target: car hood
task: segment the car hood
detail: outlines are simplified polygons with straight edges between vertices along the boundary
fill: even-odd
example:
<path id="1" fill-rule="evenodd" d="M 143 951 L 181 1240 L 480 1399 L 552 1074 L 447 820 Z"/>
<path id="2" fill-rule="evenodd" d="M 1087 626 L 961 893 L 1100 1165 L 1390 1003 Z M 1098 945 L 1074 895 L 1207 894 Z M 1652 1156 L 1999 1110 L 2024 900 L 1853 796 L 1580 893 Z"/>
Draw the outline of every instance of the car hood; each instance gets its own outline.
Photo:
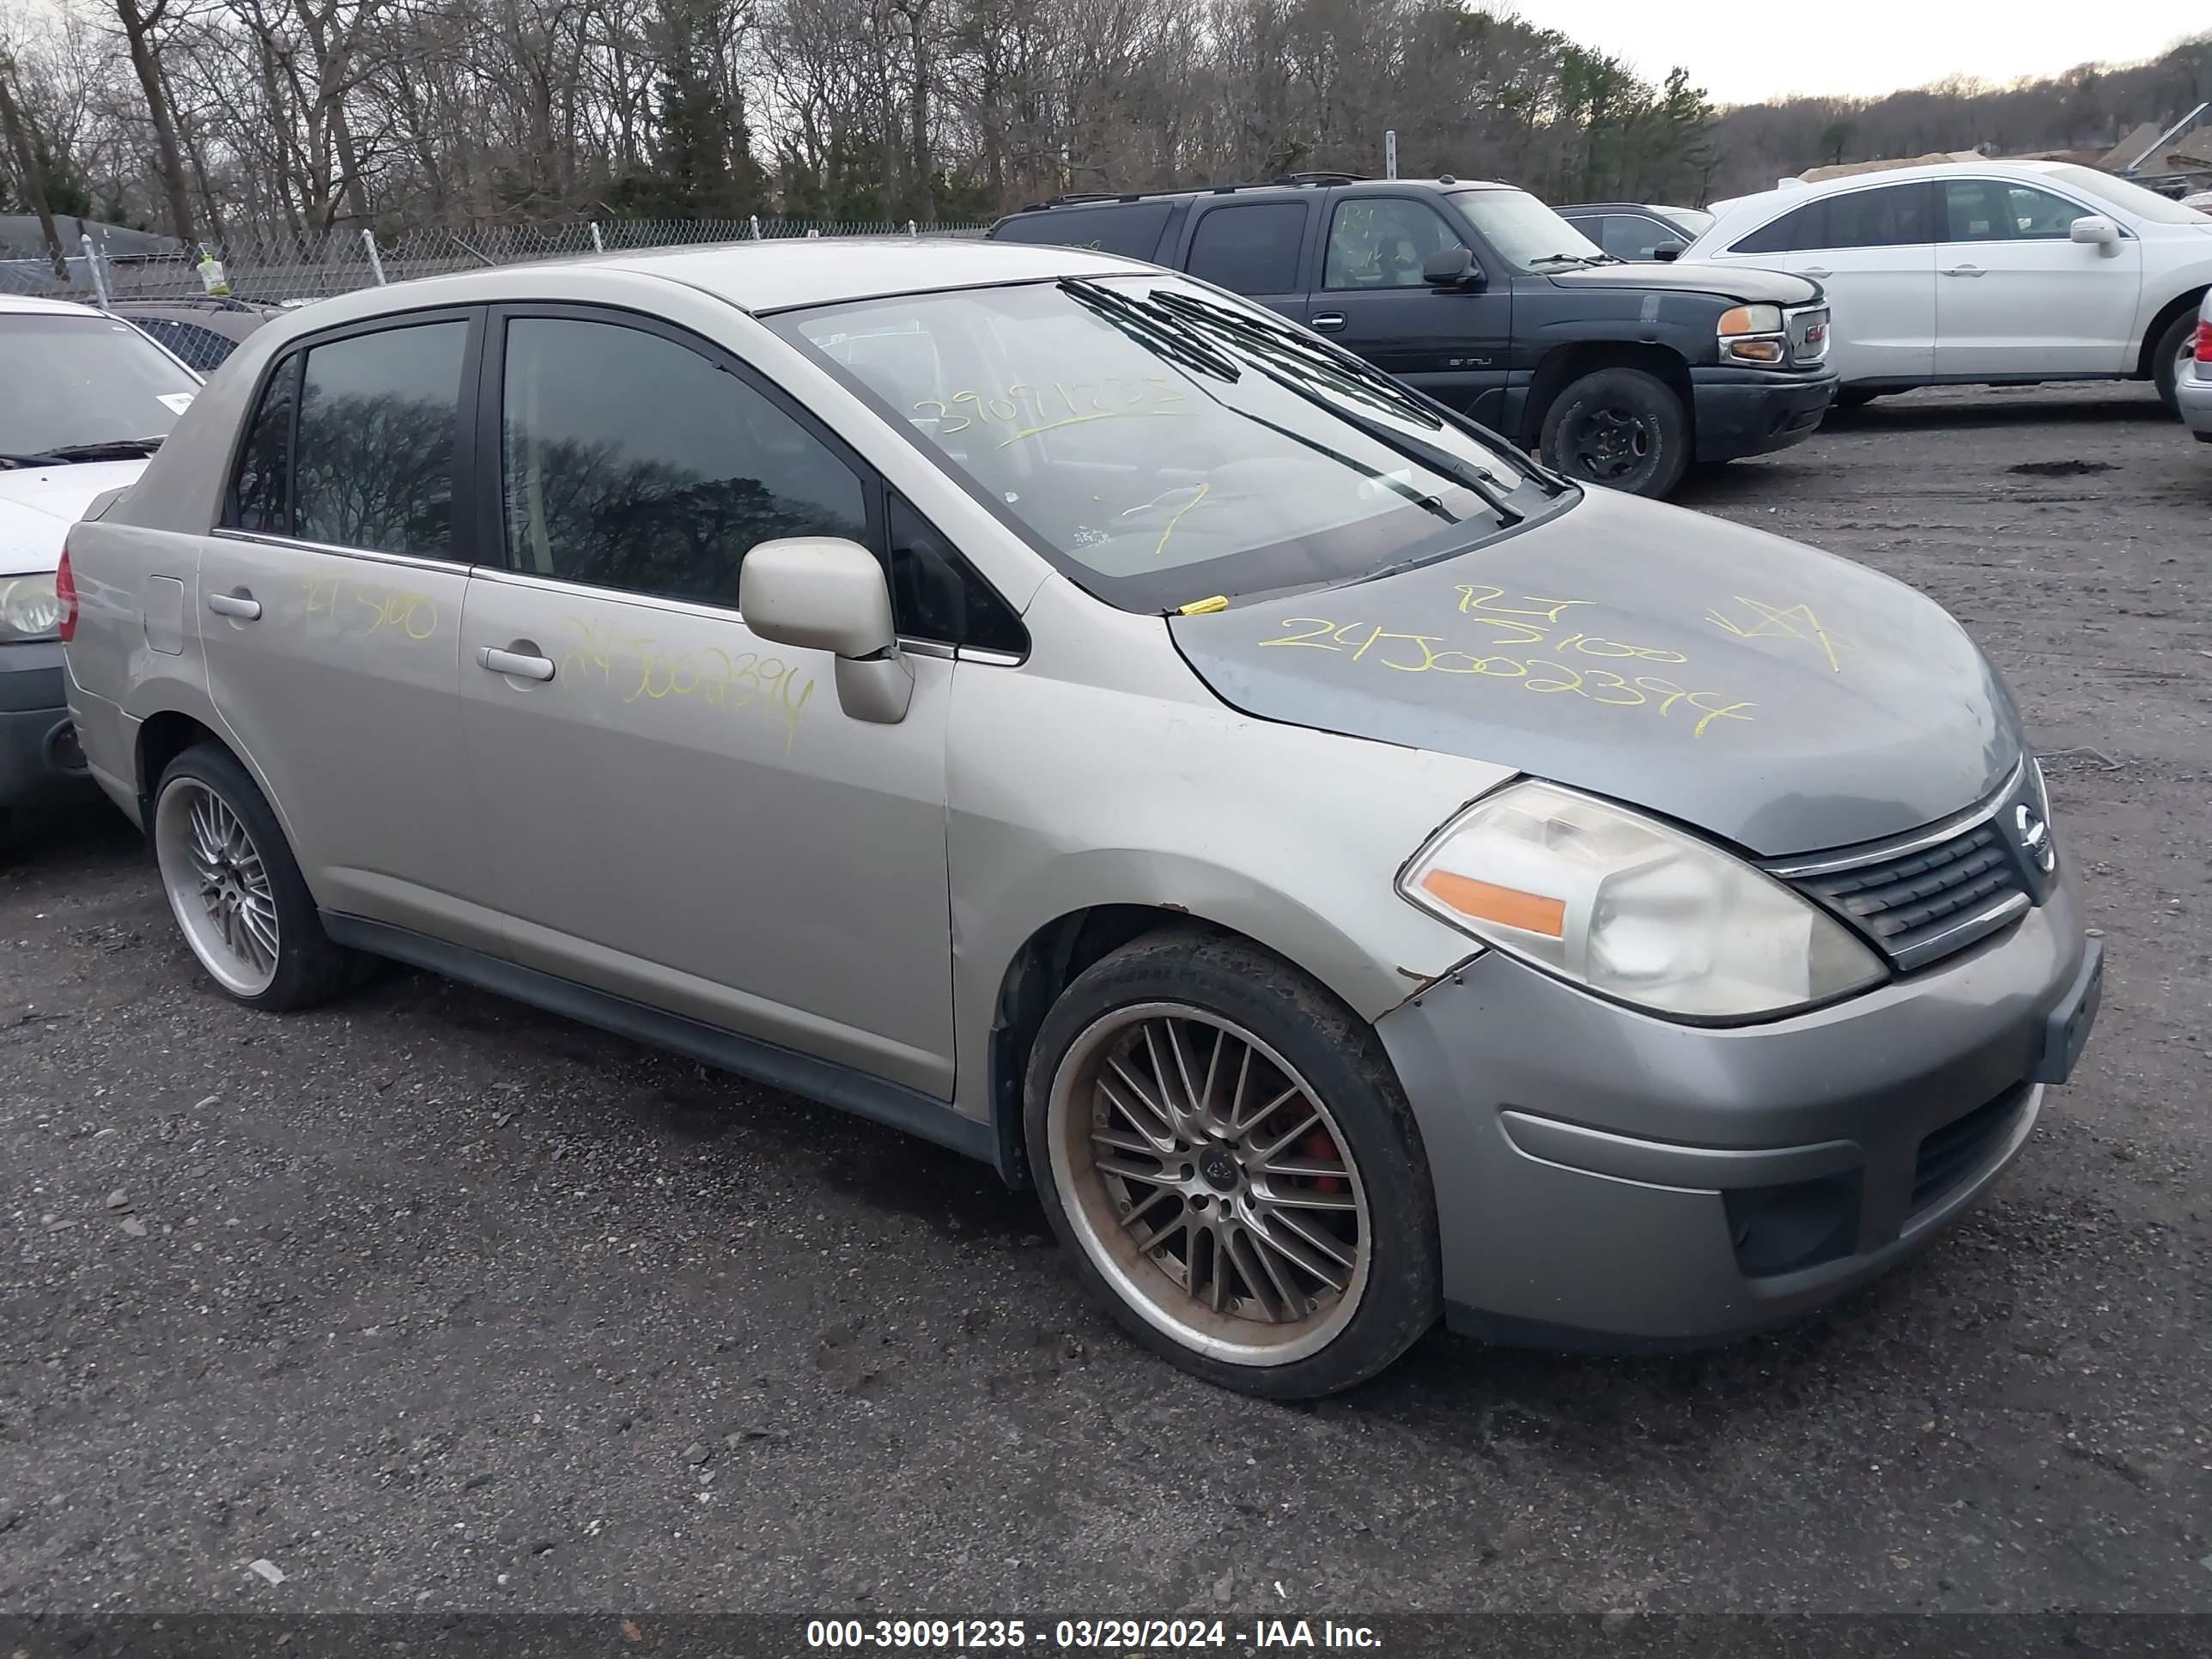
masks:
<path id="1" fill-rule="evenodd" d="M 1678 261 L 1613 264 L 1547 273 L 1552 283 L 1569 289 L 1660 289 L 1701 292 L 1742 302 L 1799 306 L 1820 298 L 1823 289 L 1812 280 L 1789 273 L 1754 268 Z"/>
<path id="2" fill-rule="evenodd" d="M 0 574 L 21 574 L 56 568 L 67 531 L 101 493 L 133 483 L 147 465 L 141 459 L 0 471 Z"/>
<path id="3" fill-rule="evenodd" d="M 1357 584 L 1170 619 L 1173 638 L 1195 672 L 1224 702 L 1258 717 L 1498 763 L 1653 810 L 1767 857 L 1820 851 L 1910 831 L 1976 804 L 2011 775 L 2023 752 L 2018 715 L 2006 688 L 1955 620 L 1915 589 L 1861 566 L 1766 533 L 1595 488 L 1582 503 L 1459 556 Z"/>

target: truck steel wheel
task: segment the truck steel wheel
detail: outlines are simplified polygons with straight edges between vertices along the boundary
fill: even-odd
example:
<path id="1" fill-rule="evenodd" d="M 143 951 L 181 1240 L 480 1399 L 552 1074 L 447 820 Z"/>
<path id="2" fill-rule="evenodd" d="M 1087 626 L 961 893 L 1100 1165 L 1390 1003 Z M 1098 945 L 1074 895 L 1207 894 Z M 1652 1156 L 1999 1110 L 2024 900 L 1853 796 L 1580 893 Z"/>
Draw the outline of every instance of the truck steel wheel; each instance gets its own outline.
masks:
<path id="1" fill-rule="evenodd" d="M 1185 933 L 1139 940 L 1080 975 L 1048 1016 L 1030 1071 L 1030 1145 L 1033 1169 L 1055 1229 L 1084 1277 L 1140 1341 L 1202 1376 L 1255 1393 L 1295 1398 L 1345 1387 L 1387 1364 L 1433 1321 L 1437 1309 L 1434 1207 L 1418 1135 L 1370 1029 L 1285 964 L 1225 940 Z"/>
<path id="2" fill-rule="evenodd" d="M 1688 422 L 1680 398 L 1666 383 L 1644 370 L 1614 367 L 1587 374 L 1564 388 L 1545 414 L 1540 439 L 1543 458 L 1556 470 L 1580 480 L 1654 498 L 1668 495 L 1679 483 L 1691 459 Z"/>
<path id="3" fill-rule="evenodd" d="M 313 904 L 275 818 L 249 775 L 225 749 L 204 743 L 176 757 L 157 785 L 151 829 L 156 860 L 173 915 L 196 958 L 227 994 L 248 1006 L 270 1009 L 295 1009 L 325 999 L 344 985 L 351 969 L 349 957 L 325 936 Z"/>

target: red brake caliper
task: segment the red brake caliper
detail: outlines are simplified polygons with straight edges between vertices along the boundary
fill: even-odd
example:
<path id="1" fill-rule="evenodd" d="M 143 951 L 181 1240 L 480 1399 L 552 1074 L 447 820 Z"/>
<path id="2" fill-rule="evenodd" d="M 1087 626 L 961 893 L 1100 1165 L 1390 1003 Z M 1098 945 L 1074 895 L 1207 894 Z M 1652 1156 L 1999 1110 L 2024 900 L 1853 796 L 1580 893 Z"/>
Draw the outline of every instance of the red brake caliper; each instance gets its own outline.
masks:
<path id="1" fill-rule="evenodd" d="M 1310 1134 L 1300 1146 L 1305 1156 L 1317 1162 L 1337 1162 L 1340 1156 L 1332 1139 L 1325 1131 L 1317 1128 Z M 1343 1191 L 1344 1181 L 1336 1176 L 1318 1176 L 1314 1178 L 1316 1191 L 1326 1194 L 1334 1194 Z"/>

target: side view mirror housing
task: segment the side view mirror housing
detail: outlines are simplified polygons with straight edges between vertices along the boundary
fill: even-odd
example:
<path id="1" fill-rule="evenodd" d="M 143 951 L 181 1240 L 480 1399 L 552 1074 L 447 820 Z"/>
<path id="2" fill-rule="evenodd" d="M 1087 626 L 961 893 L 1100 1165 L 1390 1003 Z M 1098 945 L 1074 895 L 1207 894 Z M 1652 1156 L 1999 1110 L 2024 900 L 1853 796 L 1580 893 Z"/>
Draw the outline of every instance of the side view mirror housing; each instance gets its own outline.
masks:
<path id="1" fill-rule="evenodd" d="M 2113 220 L 2102 215 L 2089 215 L 2073 220 L 2069 228 L 2070 240 L 2075 243 L 2095 246 L 2108 255 L 2117 252 L 2121 238 L 2120 228 Z"/>
<path id="2" fill-rule="evenodd" d="M 1680 246 L 1668 246 L 1656 248 L 1653 252 L 1653 258 L 1656 261 L 1671 263 L 1679 259 L 1683 250 Z"/>
<path id="3" fill-rule="evenodd" d="M 1467 291 L 1479 291 L 1486 287 L 1486 276 L 1466 247 L 1440 248 L 1424 259 L 1423 279 L 1431 287 L 1456 289 Z"/>
<path id="4" fill-rule="evenodd" d="M 738 607 L 745 626 L 763 640 L 797 648 L 827 651 L 835 656 L 835 677 L 841 705 L 849 717 L 893 725 L 905 718 L 915 684 L 912 666 L 899 650 L 888 585 L 882 566 L 868 550 L 844 538 L 808 537 L 776 539 L 756 544 L 746 555 L 740 570 Z"/>

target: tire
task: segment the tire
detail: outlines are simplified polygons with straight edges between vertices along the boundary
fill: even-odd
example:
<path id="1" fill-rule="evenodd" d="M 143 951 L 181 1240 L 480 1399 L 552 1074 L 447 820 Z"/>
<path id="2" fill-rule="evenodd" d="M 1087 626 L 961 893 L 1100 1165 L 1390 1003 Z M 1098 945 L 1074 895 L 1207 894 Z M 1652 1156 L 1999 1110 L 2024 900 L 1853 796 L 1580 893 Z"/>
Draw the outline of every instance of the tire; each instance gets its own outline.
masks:
<path id="1" fill-rule="evenodd" d="M 1247 945 L 1196 929 L 1175 929 L 1139 939 L 1092 965 L 1065 990 L 1042 1022 L 1027 1070 L 1024 1130 L 1042 1205 L 1077 1277 L 1140 1346 L 1209 1382 L 1267 1399 L 1308 1399 L 1350 1387 L 1383 1370 L 1436 1322 L 1442 1308 L 1435 1198 L 1421 1136 L 1374 1030 L 1320 986 L 1281 960 Z"/>
<path id="2" fill-rule="evenodd" d="M 278 1012 L 302 1009 L 326 1001 L 354 981 L 356 955 L 331 942 L 320 926 L 318 911 L 273 812 L 244 767 L 222 745 L 204 742 L 181 753 L 166 768 L 155 788 L 150 840 L 173 915 L 197 959 L 224 994 L 249 1007 Z"/>
<path id="3" fill-rule="evenodd" d="M 2158 396 L 2168 416 L 2177 420 L 2180 418 L 2177 385 L 2183 351 L 2194 335 L 2198 314 L 2195 308 L 2188 308 L 2172 319 L 2153 348 L 2153 376 Z"/>
<path id="4" fill-rule="evenodd" d="M 1565 387 L 1546 411 L 1539 435 L 1542 457 L 1553 469 L 1576 479 L 1653 498 L 1664 497 L 1675 488 L 1692 458 L 1689 417 L 1680 397 L 1659 378 L 1640 368 L 1611 368 L 1588 374 Z"/>

